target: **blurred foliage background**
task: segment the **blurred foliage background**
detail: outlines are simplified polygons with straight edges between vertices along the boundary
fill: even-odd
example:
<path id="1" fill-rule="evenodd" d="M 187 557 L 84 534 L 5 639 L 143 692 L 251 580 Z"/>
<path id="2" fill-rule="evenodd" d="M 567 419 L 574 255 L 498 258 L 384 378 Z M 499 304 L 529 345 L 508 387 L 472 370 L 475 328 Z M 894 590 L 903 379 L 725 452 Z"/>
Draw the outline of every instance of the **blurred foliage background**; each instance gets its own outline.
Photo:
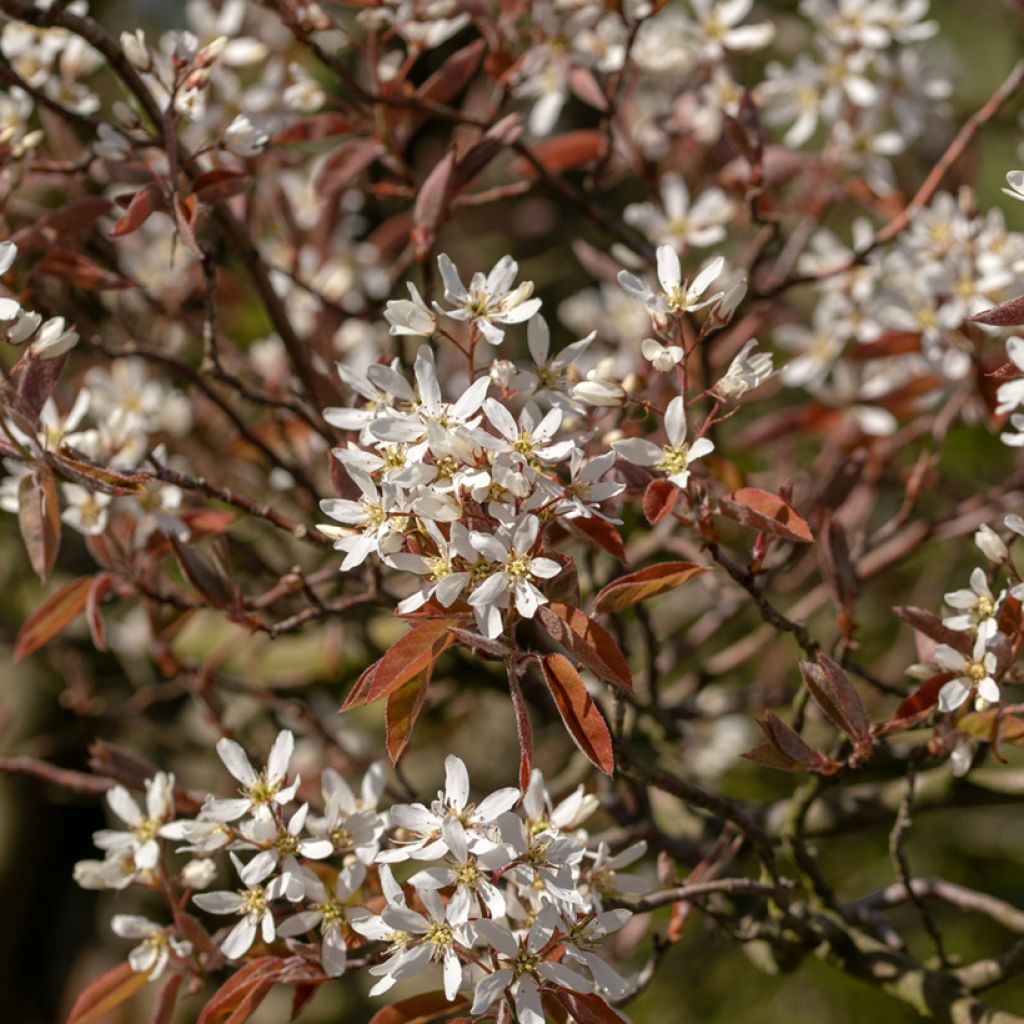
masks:
<path id="1" fill-rule="evenodd" d="M 81 624 L 26 663 L 12 664 L 11 651 L 19 626 L 44 595 L 27 562 L 13 517 L 0 516 L 0 752 L 32 754 L 72 768 L 84 768 L 89 744 L 97 738 L 119 739 L 193 786 L 225 787 L 227 778 L 209 763 L 210 733 L 184 696 L 145 709 L 132 699 L 139 683 L 153 674 L 143 657 L 134 665 L 94 652 Z M 96 798 L 78 798 L 31 779 L 0 775 L 0 1020 L 21 1024 L 49 1024 L 63 1019 L 75 992 L 124 956 L 125 948 L 105 928 L 112 901 L 78 889 L 71 878 L 74 861 L 93 855 L 91 832 L 105 824 L 104 809 Z M 628 1012 L 638 1024 L 851 1024 L 918 1020 L 913 1011 L 817 962 L 807 961 L 796 973 L 767 974 L 695 916 L 652 987 Z M 910 845 L 915 872 L 982 887 L 1024 908 L 1024 820 L 1019 807 L 976 784 L 973 806 L 918 814 Z M 431 715 L 421 724 L 404 770 L 419 792 L 431 792 L 441 749 L 457 750 L 467 761 L 476 788 L 506 785 L 518 758 L 510 709 L 480 663 L 454 667 L 460 682 L 438 680 Z M 336 704 L 362 665 L 360 646 L 344 623 L 332 623 L 272 646 L 212 621 L 193 624 L 177 642 L 224 655 L 234 677 L 326 710 Z M 940 0 L 931 7 L 943 30 L 931 49 L 935 64 L 952 70 L 956 124 L 982 104 L 1022 52 L 1018 15 L 994 0 Z M 578 231 L 573 212 L 536 198 L 527 217 L 457 227 L 487 254 L 512 250 L 547 298 L 557 299 L 588 283 L 566 248 Z M 1006 170 L 1022 163 L 1019 98 L 987 127 L 974 150 L 977 166 L 957 168 L 974 182 L 981 206 L 1002 204 L 1012 227 L 1024 230 L 1024 206 L 1004 200 L 999 191 Z M 877 590 L 905 603 L 937 608 L 942 594 L 971 568 L 969 544 L 930 541 L 915 560 L 876 582 Z M 889 821 L 869 823 L 831 842 L 831 874 L 848 884 L 851 897 L 894 880 L 887 849 Z M 950 499 L 963 498 L 1001 479 L 1009 456 L 983 428 L 961 427 L 953 433 L 943 471 Z M 897 679 L 914 654 L 909 632 L 886 613 L 874 621 L 867 614 L 862 657 L 881 676 Z M 92 9 L 113 29 L 143 26 L 150 32 L 183 25 L 181 3 L 152 0 L 93 0 Z M 360 981 L 324 990 L 302 1019 L 309 1024 L 365 1021 L 373 1013 Z M 988 922 L 940 906 L 936 912 L 952 943 L 978 957 L 1006 945 Z M 765 802 L 789 792 L 793 780 L 742 763 L 728 772 L 721 785 L 732 795 Z M 561 728 L 536 723 L 540 767 L 555 777 L 575 764 Z M 93 567 L 77 535 L 66 534 L 58 576 L 44 592 Z M 663 636 L 686 618 L 684 599 L 669 598 L 656 605 L 656 627 Z M 1024 790 L 1024 759 L 1011 755 L 1010 766 L 985 765 L 980 772 Z M 1024 1014 L 1024 979 L 993 994 L 992 1003 Z M 275 993 L 253 1020 L 268 1024 L 285 1019 L 289 992 Z M 133 1024 L 149 1019 L 145 996 L 109 1016 L 112 1024 Z M 785 19 L 796 5 L 761 3 L 760 13 Z M 240 692 L 234 712 L 241 721 L 254 712 L 254 699 Z M 370 710 L 355 742 L 383 733 Z M 694 824 L 671 805 L 672 829 L 683 833 Z M 795 669 L 790 648 L 783 644 L 771 652 Z M 134 621 L 122 615 L 116 627 L 129 639 Z M 191 1000 L 183 1020 L 200 1004 Z M 759 681 L 737 678 L 738 687 Z"/>

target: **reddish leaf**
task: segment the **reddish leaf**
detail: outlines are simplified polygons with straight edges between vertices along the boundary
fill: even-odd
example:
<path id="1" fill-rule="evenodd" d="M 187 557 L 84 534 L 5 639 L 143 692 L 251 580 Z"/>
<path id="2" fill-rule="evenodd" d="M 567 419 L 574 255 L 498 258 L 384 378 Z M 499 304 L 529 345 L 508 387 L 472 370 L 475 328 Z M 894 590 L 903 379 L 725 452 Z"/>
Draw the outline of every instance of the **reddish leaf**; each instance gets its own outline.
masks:
<path id="1" fill-rule="evenodd" d="M 618 578 L 607 585 L 598 593 L 595 602 L 595 610 L 599 612 L 615 612 L 676 588 L 708 570 L 704 567 L 686 562 L 663 562 Z"/>
<path id="2" fill-rule="evenodd" d="M 376 663 L 364 672 L 343 705 L 341 710 L 348 710 L 356 706 L 373 702 L 400 688 L 403 684 L 428 669 L 444 651 L 455 642 L 451 629 L 459 624 L 459 620 L 450 618 L 428 620 L 413 628 L 396 642 Z"/>
<path id="3" fill-rule="evenodd" d="M 447 213 L 453 192 L 453 177 L 456 165 L 456 154 L 453 148 L 433 168 L 418 192 L 413 209 L 413 224 L 411 238 L 417 258 L 423 260 L 428 256 L 434 242 L 437 230 Z"/>
<path id="4" fill-rule="evenodd" d="M 604 111 L 608 109 L 608 98 L 590 69 L 575 65 L 570 69 L 569 80 L 570 90 L 583 102 L 597 110 Z"/>
<path id="5" fill-rule="evenodd" d="M 338 113 L 323 113 L 296 121 L 273 137 L 272 141 L 276 144 L 315 142 L 338 135 L 348 134 L 352 129 L 352 122 Z"/>
<path id="6" fill-rule="evenodd" d="M 579 167 L 601 157 L 605 153 L 606 139 L 601 132 L 590 129 L 582 129 L 567 132 L 538 142 L 532 147 L 533 154 L 549 174 L 557 174 Z M 514 172 L 519 177 L 537 177 L 537 171 L 531 163 L 521 159 L 515 163 Z"/>
<path id="7" fill-rule="evenodd" d="M 1024 325 L 1024 296 L 1018 296 L 999 305 L 969 317 L 969 321 L 987 325 L 1007 327 Z"/>
<path id="8" fill-rule="evenodd" d="M 400 686 L 388 693 L 386 707 L 386 743 L 389 756 L 393 764 L 397 763 L 409 742 L 417 719 L 423 706 L 429 685 L 431 665 L 425 671 L 412 677 Z"/>
<path id="9" fill-rule="evenodd" d="M 505 148 L 514 144 L 523 132 L 520 115 L 511 113 L 496 123 L 460 157 L 457 167 L 456 181 L 457 187 L 461 188 L 470 182 Z"/>
<path id="10" fill-rule="evenodd" d="M 111 237 L 121 237 L 132 233 L 141 228 L 161 202 L 162 194 L 157 184 L 149 184 L 134 194 L 129 202 L 125 212 L 116 223 L 110 233 Z"/>
<path id="11" fill-rule="evenodd" d="M 893 609 L 896 615 L 908 623 L 916 630 L 937 643 L 945 644 L 965 655 L 970 655 L 973 642 L 970 632 L 954 630 L 944 625 L 938 616 L 927 610 L 909 606 L 898 606 Z"/>
<path id="12" fill-rule="evenodd" d="M 892 718 L 876 731 L 881 735 L 910 727 L 930 711 L 937 704 L 939 691 L 954 677 L 953 673 L 941 673 L 927 680 L 904 700 L 898 707 Z"/>
<path id="13" fill-rule="evenodd" d="M 769 712 L 765 718 L 757 722 L 767 736 L 767 743 L 742 756 L 782 770 L 801 771 L 811 771 L 826 775 L 833 774 L 839 767 L 829 758 L 810 747 L 795 730 L 780 719 L 773 713 Z"/>
<path id="14" fill-rule="evenodd" d="M 778 496 L 756 488 L 742 488 L 719 500 L 719 509 L 721 513 L 734 520 L 761 532 L 768 533 L 786 540 L 799 543 L 812 543 L 814 539 L 807 523 L 792 506 Z"/>
<path id="15" fill-rule="evenodd" d="M 171 533 L 168 537 L 181 570 L 190 583 L 211 606 L 218 609 L 224 609 L 237 605 L 237 591 L 231 580 L 175 534 Z"/>
<path id="16" fill-rule="evenodd" d="M 66 281 L 80 288 L 91 292 L 110 290 L 116 290 L 133 287 L 134 283 L 116 272 L 105 270 L 80 253 L 67 249 L 51 247 L 36 265 L 35 269 L 37 273 Z"/>
<path id="17" fill-rule="evenodd" d="M 24 403 L 25 408 L 18 411 L 30 411 L 33 416 L 38 416 L 52 393 L 67 362 L 68 354 L 66 353 L 53 359 L 32 357 L 30 354 L 22 363 L 17 382 L 17 391 Z"/>
<path id="18" fill-rule="evenodd" d="M 625 658 L 612 637 L 605 629 L 579 609 L 561 602 L 553 601 L 538 608 L 537 619 L 553 639 L 572 652 L 585 667 L 607 681 L 630 691 L 634 688 L 631 673 Z"/>
<path id="19" fill-rule="evenodd" d="M 618 560 L 624 564 L 627 560 L 625 547 L 620 533 L 613 524 L 598 516 L 584 517 L 580 516 L 569 521 L 573 530 L 584 535 Z"/>
<path id="20" fill-rule="evenodd" d="M 442 103 L 449 103 L 467 86 L 478 69 L 485 47 L 485 40 L 477 39 L 451 55 L 438 70 L 431 75 L 417 90 L 417 98 Z"/>
<path id="21" fill-rule="evenodd" d="M 546 655 L 542 660 L 543 675 L 564 723 L 579 748 L 592 763 L 608 776 L 614 772 L 614 756 L 611 736 L 604 718 L 572 663 L 562 655 L 556 653 Z"/>
<path id="22" fill-rule="evenodd" d="M 516 718 L 517 736 L 520 748 L 520 762 L 519 779 L 520 789 L 525 793 L 529 785 L 532 773 L 533 741 L 533 732 L 528 710 L 522 692 L 517 671 L 513 668 L 509 673 L 509 681 L 510 693 Z"/>
<path id="23" fill-rule="evenodd" d="M 101 573 L 94 577 L 88 593 L 85 611 L 87 620 L 95 647 L 104 652 L 107 648 L 105 626 L 102 616 L 101 607 L 103 599 L 114 583 L 114 577 L 108 573 Z"/>
<path id="24" fill-rule="evenodd" d="M 281 971 L 284 962 L 280 957 L 268 955 L 249 960 L 233 973 L 213 995 L 203 1008 L 195 1024 L 224 1024 L 229 1021 L 233 1024 L 240 1024 L 269 993 Z M 245 1012 L 245 1016 L 237 1016 L 240 1011 Z"/>
<path id="25" fill-rule="evenodd" d="M 79 614 L 86 608 L 94 578 L 87 575 L 67 584 L 42 603 L 23 624 L 15 644 L 14 659 L 19 660 L 31 654 L 59 633 Z"/>
<path id="26" fill-rule="evenodd" d="M 333 151 L 323 164 L 316 181 L 317 194 L 327 195 L 339 193 L 349 187 L 362 172 L 384 152 L 384 146 L 376 139 L 357 138 L 344 142 Z"/>
<path id="27" fill-rule="evenodd" d="M 126 1001 L 147 984 L 149 977 L 148 972 L 135 972 L 128 963 L 124 962 L 92 983 L 83 991 L 74 1004 L 68 1017 L 67 1024 L 87 1024 L 100 1018 Z"/>
<path id="28" fill-rule="evenodd" d="M 626 1024 L 625 1020 L 599 996 L 593 993 L 580 993 L 564 988 L 559 987 L 545 990 L 564 1007 L 578 1024 Z"/>
<path id="29" fill-rule="evenodd" d="M 110 468 L 97 466 L 72 457 L 64 453 L 53 453 L 48 456 L 47 462 L 61 478 L 88 488 L 116 496 L 141 493 L 145 488 L 148 477 L 141 474 L 124 473 Z"/>
<path id="30" fill-rule="evenodd" d="M 176 1006 L 178 994 L 183 980 L 183 974 L 173 974 L 164 982 L 157 997 L 148 1024 L 171 1024 Z"/>
<path id="31" fill-rule="evenodd" d="M 202 202 L 210 205 L 226 200 L 242 193 L 248 188 L 251 179 L 248 175 L 222 168 L 218 168 L 202 173 L 195 178 L 192 184 L 192 193 Z"/>
<path id="32" fill-rule="evenodd" d="M 680 493 L 679 489 L 666 479 L 660 478 L 652 481 L 647 487 L 644 494 L 642 504 L 644 515 L 651 525 L 655 525 L 671 512 Z"/>
<path id="33" fill-rule="evenodd" d="M 850 736 L 859 747 L 871 742 L 871 724 L 859 695 L 846 673 L 838 664 L 820 653 L 816 662 L 805 661 L 800 663 L 800 669 L 804 680 L 813 697 L 831 721 Z"/>
<path id="34" fill-rule="evenodd" d="M 375 1013 L 367 1024 L 427 1024 L 444 1019 L 464 1009 L 470 1001 L 460 995 L 450 1002 L 442 991 L 435 991 L 412 996 L 383 1008 Z"/>
<path id="35" fill-rule="evenodd" d="M 52 474 L 44 467 L 37 466 L 34 471 L 21 479 L 18 490 L 18 520 L 21 533 L 32 568 L 43 582 L 47 579 L 53 567 L 59 550 L 61 537 L 61 519 L 56 485 Z"/>

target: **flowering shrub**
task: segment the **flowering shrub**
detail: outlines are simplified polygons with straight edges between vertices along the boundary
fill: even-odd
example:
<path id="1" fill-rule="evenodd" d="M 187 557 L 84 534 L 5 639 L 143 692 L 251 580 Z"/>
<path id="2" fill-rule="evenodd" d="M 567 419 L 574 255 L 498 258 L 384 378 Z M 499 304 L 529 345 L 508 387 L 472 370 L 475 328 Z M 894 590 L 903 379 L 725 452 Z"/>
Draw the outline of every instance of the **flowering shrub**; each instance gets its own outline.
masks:
<path id="1" fill-rule="evenodd" d="M 0 757 L 0 768 L 105 800 L 111 818 L 73 878 L 99 897 L 124 960 L 82 987 L 67 1020 L 85 1024 L 148 992 L 155 1023 L 241 1024 L 284 987 L 291 999 L 273 1020 L 297 1019 L 320 991 L 348 985 L 373 1000 L 373 1024 L 432 1021 L 612 1024 L 681 957 L 673 949 L 701 925 L 774 972 L 815 956 L 936 1021 L 1021 1021 L 983 995 L 1024 970 L 1021 940 L 976 955 L 949 935 L 944 904 L 1021 934 L 1022 913 L 997 895 L 920 873 L 915 811 L 1017 797 L 1024 726 L 1014 692 L 1022 675 L 1021 471 L 1011 450 L 1024 444 L 1023 232 L 1024 170 L 1006 174 L 1005 203 L 984 209 L 971 188 L 968 154 L 1024 83 L 1022 61 L 980 108 L 962 120 L 927 0 L 803 0 L 798 9 L 738 0 L 603 4 L 189 0 L 182 32 L 105 25 L 81 0 L 0 0 L 0 189 L 5 200 L 0 262 L 2 527 L 47 589 L 21 621 L 12 653 L 62 672 L 65 706 L 96 722 L 88 770 L 34 754 Z M 840 872 L 831 852 L 851 829 L 878 828 L 892 877 Z"/>

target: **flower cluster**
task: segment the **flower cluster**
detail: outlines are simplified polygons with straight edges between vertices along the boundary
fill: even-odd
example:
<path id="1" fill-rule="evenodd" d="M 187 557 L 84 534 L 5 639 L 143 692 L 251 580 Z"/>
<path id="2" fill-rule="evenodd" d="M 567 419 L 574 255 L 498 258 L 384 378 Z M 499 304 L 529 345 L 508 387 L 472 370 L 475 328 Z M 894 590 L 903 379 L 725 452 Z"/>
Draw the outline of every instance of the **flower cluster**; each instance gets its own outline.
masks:
<path id="1" fill-rule="evenodd" d="M 175 780 L 162 772 L 147 782 L 144 811 L 120 785 L 108 791 L 108 805 L 126 828 L 96 832 L 95 843 L 107 854 L 103 860 L 79 862 L 74 873 L 80 885 L 121 890 L 134 883 L 154 888 L 210 890 L 218 874 L 217 859 L 226 853 L 240 886 L 196 893 L 191 899 L 200 910 L 234 919 L 214 936 L 220 955 L 232 961 L 244 957 L 256 942 L 284 941 L 302 956 L 318 961 L 326 977 L 338 977 L 350 967 L 350 951 L 359 947 L 376 995 L 434 965 L 440 969 L 447 999 L 472 990 L 474 1015 L 510 994 L 522 1021 L 543 1022 L 539 993 L 557 987 L 619 1000 L 633 985 L 595 952 L 605 936 L 623 926 L 631 911 L 613 904 L 645 891 L 645 880 L 621 871 L 645 854 L 642 841 L 612 855 L 605 843 L 590 840 L 582 824 L 596 810 L 597 800 L 579 787 L 560 802 L 552 801 L 540 772 L 534 772 L 527 792 L 501 788 L 475 803 L 464 763 L 453 755 L 445 760 L 445 786 L 430 803 L 396 803 L 382 809 L 386 777 L 379 763 L 368 770 L 358 795 L 330 768 L 321 777 L 322 814 L 299 802 L 301 779 L 289 777 L 294 737 L 285 730 L 278 735 L 264 768 L 257 770 L 237 742 L 222 738 L 216 751 L 240 787 L 235 798 L 207 797 L 195 818 L 175 817 Z M 181 972 L 201 953 L 172 926 L 164 927 L 132 915 L 118 915 L 112 924 L 116 935 L 144 941 L 129 957 L 133 967 L 155 978 L 170 962 Z M 166 867 L 172 847 L 191 858 L 175 872 Z"/>
<path id="2" fill-rule="evenodd" d="M 109 468 L 121 474 L 138 469 L 147 457 L 162 458 L 159 438 L 183 436 L 191 426 L 191 406 L 183 394 L 150 377 L 142 359 L 126 357 L 89 370 L 71 408 L 62 413 L 53 397 L 47 399 L 40 412 L 38 423 L 31 428 L 15 410 L 3 421 L 3 431 L 29 455 L 40 452 L 74 454 L 78 481 L 61 483 L 63 522 L 88 537 L 105 533 L 114 515 L 131 524 L 133 543 L 141 549 L 156 530 L 187 539 L 190 530 L 181 515 L 182 491 L 176 486 L 156 480 L 135 486 L 134 493 L 118 495 L 119 475 L 108 479 L 95 468 Z M 19 484 L 31 471 L 31 462 L 7 458 L 1 463 L 8 474 L 0 479 L 0 509 L 16 514 L 19 506 Z"/>

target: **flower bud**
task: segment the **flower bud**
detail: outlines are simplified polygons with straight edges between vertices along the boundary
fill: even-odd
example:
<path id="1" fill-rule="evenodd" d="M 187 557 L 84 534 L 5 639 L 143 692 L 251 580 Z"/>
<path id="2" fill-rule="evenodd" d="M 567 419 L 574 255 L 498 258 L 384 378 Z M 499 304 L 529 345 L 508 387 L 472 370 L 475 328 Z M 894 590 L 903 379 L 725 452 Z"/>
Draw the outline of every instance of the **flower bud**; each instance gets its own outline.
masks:
<path id="1" fill-rule="evenodd" d="M 974 536 L 975 544 L 988 560 L 994 564 L 1002 564 L 1008 558 L 1009 552 L 1005 543 L 986 523 L 979 527 Z"/>
<path id="2" fill-rule="evenodd" d="M 205 889 L 212 883 L 216 876 L 218 870 L 212 860 L 207 858 L 191 859 L 182 869 L 181 874 L 183 882 L 192 889 Z"/>

